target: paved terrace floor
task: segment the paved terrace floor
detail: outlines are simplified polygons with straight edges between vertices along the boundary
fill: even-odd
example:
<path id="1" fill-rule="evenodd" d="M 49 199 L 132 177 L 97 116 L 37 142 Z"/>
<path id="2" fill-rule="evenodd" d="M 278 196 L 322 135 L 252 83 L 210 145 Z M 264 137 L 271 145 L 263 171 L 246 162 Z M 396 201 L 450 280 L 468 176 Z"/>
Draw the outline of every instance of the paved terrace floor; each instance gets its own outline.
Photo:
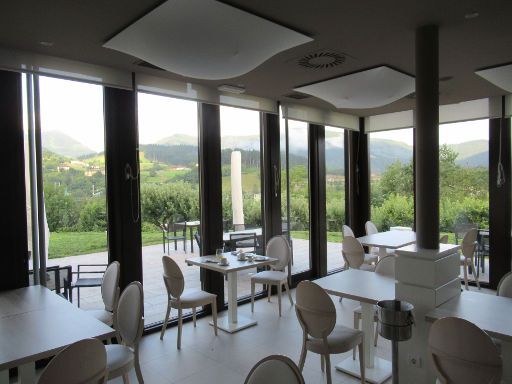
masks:
<path id="1" fill-rule="evenodd" d="M 162 244 L 142 247 L 143 261 L 143 278 L 145 302 L 145 321 L 146 325 L 163 320 L 167 303 L 167 296 L 162 277 L 162 271 L 161 258 L 163 254 Z M 188 266 L 185 262 L 186 258 L 198 255 L 197 247 L 194 247 L 194 253 L 189 252 L 185 253 L 178 243 L 178 251 L 171 248 L 170 255 L 175 259 L 182 270 L 185 277 L 186 289 L 191 290 L 200 290 L 200 268 L 193 266 Z M 106 264 L 108 260 L 107 252 L 100 252 L 91 254 L 67 257 L 49 260 L 48 266 L 58 265 L 62 266 L 71 265 L 73 272 L 77 270 L 77 264 Z M 294 262 L 292 268 L 292 274 L 309 269 L 309 240 L 293 239 L 293 246 Z M 86 288 L 81 290 L 80 304 L 83 309 L 89 309 L 102 308 L 100 288 Z M 328 262 L 328 269 L 332 270 L 343 267 L 340 243 L 328 242 L 327 246 Z M 250 296 L 250 276 L 257 271 L 253 269 L 238 273 L 238 297 Z M 480 274 L 480 281 L 488 281 L 487 274 Z M 77 293 L 74 289 L 72 302 L 77 303 Z M 186 248 L 190 250 L 190 243 L 188 243 Z M 486 261 L 486 272 L 488 272 L 488 265 Z M 178 315 L 174 310 L 171 315 Z M 225 290 L 225 297 L 227 301 L 227 294 Z M 261 290 L 262 286 L 256 286 Z"/>

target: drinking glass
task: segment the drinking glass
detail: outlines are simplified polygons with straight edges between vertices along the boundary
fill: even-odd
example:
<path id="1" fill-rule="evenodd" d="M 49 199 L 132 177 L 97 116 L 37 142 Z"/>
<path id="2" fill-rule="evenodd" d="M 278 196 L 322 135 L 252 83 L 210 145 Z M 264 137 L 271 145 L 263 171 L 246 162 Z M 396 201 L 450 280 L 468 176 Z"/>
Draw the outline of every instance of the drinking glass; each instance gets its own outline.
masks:
<path id="1" fill-rule="evenodd" d="M 220 259 L 222 257 L 224 250 L 223 248 L 217 248 L 216 251 L 216 257 Z"/>

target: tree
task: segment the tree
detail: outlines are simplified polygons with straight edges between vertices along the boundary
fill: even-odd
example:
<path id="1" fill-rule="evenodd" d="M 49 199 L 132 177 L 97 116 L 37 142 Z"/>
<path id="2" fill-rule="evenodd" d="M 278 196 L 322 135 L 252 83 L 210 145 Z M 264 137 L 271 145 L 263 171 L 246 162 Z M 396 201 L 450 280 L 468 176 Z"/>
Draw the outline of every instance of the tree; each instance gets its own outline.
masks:
<path id="1" fill-rule="evenodd" d="M 74 200 L 70 195 L 65 193 L 65 187 L 55 186 L 50 184 L 45 186 L 44 191 L 45 206 L 48 225 L 50 232 L 68 231 L 75 230 L 78 222 L 79 212 L 77 205 Z"/>
<path id="2" fill-rule="evenodd" d="M 98 199 L 93 199 L 87 202 L 80 212 L 80 216 L 78 224 L 78 227 L 80 231 L 88 232 L 93 231 L 97 232 L 100 231 L 107 231 L 106 203 L 104 198 L 96 198 Z"/>

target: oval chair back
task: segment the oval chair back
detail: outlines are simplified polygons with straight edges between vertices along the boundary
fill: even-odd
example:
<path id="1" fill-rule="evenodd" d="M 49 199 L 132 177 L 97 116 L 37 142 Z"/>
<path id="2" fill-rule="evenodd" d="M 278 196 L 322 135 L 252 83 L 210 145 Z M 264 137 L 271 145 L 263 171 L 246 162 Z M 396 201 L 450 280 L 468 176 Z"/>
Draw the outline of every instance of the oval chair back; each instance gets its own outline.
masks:
<path id="1" fill-rule="evenodd" d="M 354 233 L 351 228 L 347 225 L 343 225 L 342 229 L 343 233 L 343 237 L 355 237 Z"/>
<path id="2" fill-rule="evenodd" d="M 143 296 L 143 288 L 140 282 L 135 281 L 129 284 L 122 293 L 119 299 L 117 310 L 115 313 L 115 328 L 119 342 L 129 347 L 133 347 L 137 346 L 142 335 L 144 325 L 143 310 L 144 301 Z"/>
<path id="3" fill-rule="evenodd" d="M 316 338 L 324 338 L 328 336 L 334 328 L 336 321 L 336 311 L 333 302 L 327 293 L 321 287 L 314 283 L 309 281 L 303 281 L 297 286 L 296 295 L 296 311 L 299 322 L 304 332 Z"/>
<path id="4" fill-rule="evenodd" d="M 500 383 L 502 371 L 502 361 L 496 346 L 486 333 L 471 322 L 458 318 L 451 317 L 438 320 L 432 325 L 428 340 L 428 352 L 431 358 L 435 372 L 442 382 L 451 383 L 479 384 L 484 383 Z"/>
<path id="5" fill-rule="evenodd" d="M 512 272 L 509 272 L 503 276 L 500 281 L 497 288 L 497 295 L 500 296 L 512 298 Z"/>
<path id="6" fill-rule="evenodd" d="M 288 242 L 285 236 L 279 235 L 271 238 L 267 244 L 266 251 L 267 256 L 276 258 L 279 260 L 273 265 L 271 265 L 271 269 L 278 271 L 283 271 L 289 263 L 291 256 L 291 250 Z"/>
<path id="7" fill-rule="evenodd" d="M 478 230 L 475 228 L 471 228 L 473 229 L 468 230 L 464 236 L 461 247 L 462 249 L 462 254 L 467 258 L 472 259 L 473 257 L 476 245 L 477 235 L 478 237 Z"/>
<path id="8" fill-rule="evenodd" d="M 107 360 L 105 346 L 97 339 L 84 339 L 70 345 L 57 354 L 49 363 L 42 373 L 37 384 L 44 384 L 65 383 L 69 384 L 104 383 L 107 372 Z"/>
<path id="9" fill-rule="evenodd" d="M 364 258 L 365 254 L 364 249 L 360 242 L 356 238 L 352 237 L 345 237 L 342 246 L 342 250 L 343 256 L 345 260 L 348 264 L 349 268 L 359 269 L 364 262 Z"/>
<path id="10" fill-rule="evenodd" d="M 289 357 L 281 355 L 272 355 L 262 359 L 252 368 L 243 384 L 304 384 L 305 382 L 301 372 L 297 366 Z"/>
<path id="11" fill-rule="evenodd" d="M 106 311 L 113 312 L 117 304 L 119 297 L 120 262 L 115 261 L 110 263 L 105 272 L 102 279 L 101 292 Z"/>
<path id="12" fill-rule="evenodd" d="M 385 256 L 378 262 L 375 268 L 375 273 L 388 277 L 395 278 L 395 256 Z"/>
<path id="13" fill-rule="evenodd" d="M 439 243 L 446 244 L 448 243 L 448 235 L 444 235 L 440 237 L 439 242 Z"/>
<path id="14" fill-rule="evenodd" d="M 379 232 L 375 224 L 371 221 L 367 221 L 365 224 L 365 228 L 367 236 L 368 235 L 375 234 Z"/>
<path id="15" fill-rule="evenodd" d="M 175 299 L 179 299 L 184 290 L 185 282 L 183 274 L 180 268 L 176 262 L 172 258 L 168 256 L 162 256 L 163 270 L 163 277 L 166 288 L 169 296 Z"/>

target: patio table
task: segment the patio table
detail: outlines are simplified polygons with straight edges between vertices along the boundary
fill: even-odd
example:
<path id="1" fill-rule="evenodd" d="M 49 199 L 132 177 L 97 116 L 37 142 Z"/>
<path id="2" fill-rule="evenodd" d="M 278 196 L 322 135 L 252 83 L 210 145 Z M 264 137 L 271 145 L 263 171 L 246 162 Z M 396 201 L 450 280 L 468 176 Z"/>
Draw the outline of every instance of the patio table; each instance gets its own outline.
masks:
<path id="1" fill-rule="evenodd" d="M 365 368 L 366 381 L 378 384 L 382 383 L 392 376 L 392 364 L 388 361 L 375 356 L 375 350 L 373 342 L 374 326 L 375 304 L 381 300 L 389 300 L 395 298 L 395 280 L 391 278 L 367 271 L 354 269 L 350 269 L 313 281 L 328 293 L 335 296 L 348 298 L 360 302 L 362 310 L 362 329 L 364 333 L 364 342 Z M 336 369 L 356 377 L 360 378 L 359 360 L 354 360 L 351 355 L 340 363 L 336 365 Z"/>
<path id="2" fill-rule="evenodd" d="M 111 338 L 116 334 L 113 329 L 76 307 L 66 300 L 40 285 L 0 292 L 0 338 L 1 342 L 0 355 L 0 384 L 9 384 L 9 368 L 19 367 L 19 380 L 22 384 L 35 382 L 35 361 L 53 356 L 67 346 L 77 341 L 87 338 L 96 338 L 104 341 Z"/>
<path id="3" fill-rule="evenodd" d="M 385 257 L 387 254 L 387 249 L 391 249 L 395 250 L 404 246 L 412 244 L 416 242 L 416 233 L 413 231 L 395 230 L 397 231 L 392 230 L 364 236 L 356 238 L 364 246 L 375 247 L 379 247 L 379 258 Z"/>
<path id="4" fill-rule="evenodd" d="M 222 254 L 228 259 L 229 265 L 223 266 L 218 264 L 216 256 L 204 256 L 194 257 L 186 259 L 187 264 L 194 265 L 221 273 L 227 275 L 227 281 L 228 287 L 227 291 L 228 301 L 228 312 L 227 316 L 221 316 L 218 320 L 218 328 L 219 328 L 229 333 L 233 333 L 252 326 L 256 325 L 257 321 L 242 316 L 238 316 L 237 309 L 237 272 L 243 270 L 269 265 L 275 263 L 278 259 L 268 257 L 263 261 L 239 261 L 236 256 L 232 255 L 230 251 Z"/>
<path id="5" fill-rule="evenodd" d="M 194 236 L 193 232 L 194 228 L 198 228 L 200 227 L 200 223 L 199 219 L 194 221 L 188 221 L 176 223 L 178 225 L 185 226 L 185 232 L 188 228 L 189 230 L 191 249 L 192 254 L 194 251 L 194 246 L 193 244 Z"/>

